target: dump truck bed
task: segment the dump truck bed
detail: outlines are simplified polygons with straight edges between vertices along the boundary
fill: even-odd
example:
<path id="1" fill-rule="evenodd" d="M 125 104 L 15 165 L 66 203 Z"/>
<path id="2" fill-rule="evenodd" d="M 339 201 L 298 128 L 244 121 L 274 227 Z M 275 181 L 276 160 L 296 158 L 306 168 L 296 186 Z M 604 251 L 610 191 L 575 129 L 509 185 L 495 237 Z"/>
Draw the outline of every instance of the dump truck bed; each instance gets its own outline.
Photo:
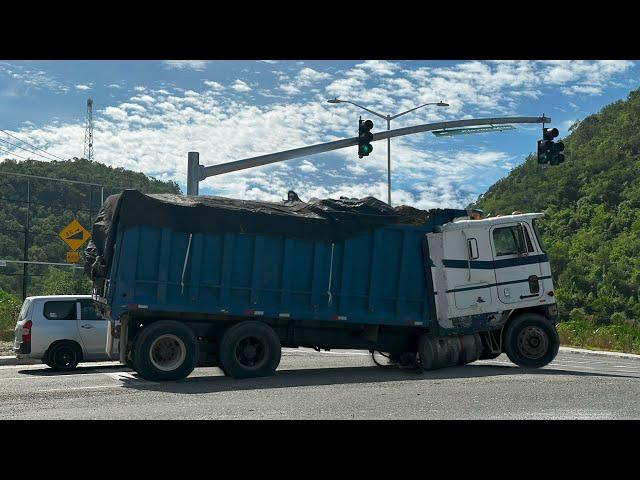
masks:
<path id="1" fill-rule="evenodd" d="M 109 205 L 94 226 L 94 236 L 101 244 L 92 244 L 89 268 L 95 281 L 106 280 L 103 291 L 114 317 L 130 309 L 189 314 L 283 318 L 316 321 L 393 325 L 427 326 L 433 310 L 433 294 L 425 235 L 438 225 L 466 212 L 459 210 L 438 210 L 394 209 L 372 198 L 358 200 L 277 203 L 233 201 L 212 197 L 190 201 L 184 197 L 150 196 L 127 190 Z"/>

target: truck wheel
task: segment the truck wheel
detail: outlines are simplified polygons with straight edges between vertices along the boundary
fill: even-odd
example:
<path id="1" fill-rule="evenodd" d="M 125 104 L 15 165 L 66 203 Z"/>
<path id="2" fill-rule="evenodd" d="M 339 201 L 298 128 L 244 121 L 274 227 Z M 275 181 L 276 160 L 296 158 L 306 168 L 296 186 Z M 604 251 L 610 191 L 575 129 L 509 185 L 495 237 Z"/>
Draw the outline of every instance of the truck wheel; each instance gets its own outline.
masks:
<path id="1" fill-rule="evenodd" d="M 229 376 L 238 379 L 273 375 L 281 359 L 281 346 L 279 337 L 271 327 L 261 322 L 255 321 L 244 321 L 229 328 L 222 337 L 219 353 L 220 368 Z"/>
<path id="2" fill-rule="evenodd" d="M 177 380 L 187 377 L 194 369 L 196 365 L 196 345 L 194 335 L 188 327 L 175 321 L 158 321 L 144 328 L 137 338 L 134 347 L 133 364 L 137 372 L 144 378 L 148 380 Z"/>
<path id="3" fill-rule="evenodd" d="M 47 363 L 54 371 L 69 371 L 75 369 L 81 359 L 81 351 L 77 344 L 69 341 L 63 341 L 52 346 L 47 356 Z"/>
<path id="4" fill-rule="evenodd" d="M 530 313 L 525 313 L 510 321 L 505 331 L 503 342 L 505 352 L 511 361 L 520 366 L 532 368 L 540 368 L 551 362 L 557 355 L 559 348 L 559 339 L 557 331 L 550 321 L 540 314 Z"/>

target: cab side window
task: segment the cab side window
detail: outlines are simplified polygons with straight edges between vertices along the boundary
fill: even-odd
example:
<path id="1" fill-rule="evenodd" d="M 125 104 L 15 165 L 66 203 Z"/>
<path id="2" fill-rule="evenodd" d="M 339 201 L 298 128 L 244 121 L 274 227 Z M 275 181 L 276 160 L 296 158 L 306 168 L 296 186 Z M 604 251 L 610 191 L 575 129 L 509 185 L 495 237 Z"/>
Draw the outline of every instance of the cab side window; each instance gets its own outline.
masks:
<path id="1" fill-rule="evenodd" d="M 518 245 L 524 240 L 527 252 L 533 252 L 534 250 L 527 228 L 523 226 L 522 230 L 524 233 L 524 239 L 521 238 L 521 226 L 513 226 L 497 228 L 493 231 L 493 239 L 497 256 L 515 255 L 519 253 Z"/>
<path id="2" fill-rule="evenodd" d="M 77 320 L 76 305 L 76 301 L 49 301 L 44 304 L 43 315 L 50 320 Z"/>
<path id="3" fill-rule="evenodd" d="M 96 304 L 90 300 L 80 300 L 81 308 L 81 316 L 82 320 L 104 320 L 104 318 L 97 308 Z"/>

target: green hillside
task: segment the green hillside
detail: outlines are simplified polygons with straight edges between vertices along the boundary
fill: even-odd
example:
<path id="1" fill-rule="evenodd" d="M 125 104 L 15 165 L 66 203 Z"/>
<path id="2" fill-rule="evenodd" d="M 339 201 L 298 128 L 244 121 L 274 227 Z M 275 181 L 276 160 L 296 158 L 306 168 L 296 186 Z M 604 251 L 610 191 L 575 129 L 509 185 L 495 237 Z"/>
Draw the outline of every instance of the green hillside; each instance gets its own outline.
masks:
<path id="1" fill-rule="evenodd" d="M 563 315 L 578 318 L 592 316 L 593 320 L 623 322 L 625 318 L 640 320 L 640 89 L 630 93 L 627 100 L 613 103 L 571 127 L 569 135 L 564 139 L 566 161 L 558 166 L 541 168 L 533 155 L 490 188 L 475 204 L 487 213 L 508 214 L 515 210 L 545 212 L 542 231 L 552 267 L 557 296 Z"/>
<path id="2" fill-rule="evenodd" d="M 135 188 L 147 193 L 181 193 L 177 183 L 161 181 L 147 176 L 142 173 L 112 167 L 82 159 L 46 162 L 31 160 L 20 162 L 9 160 L 0 161 L 0 260 L 22 260 L 24 252 L 24 235 L 27 213 L 27 187 L 30 191 L 30 223 L 28 249 L 28 261 L 64 262 L 68 248 L 58 236 L 58 232 L 75 218 L 90 232 L 92 221 L 101 206 L 101 197 L 120 192 L 124 188 Z M 76 293 L 90 293 L 90 283 L 80 270 L 62 266 L 58 267 L 30 265 L 28 269 L 29 278 L 27 295 Z M 7 303 L 10 296 L 22 300 L 22 265 L 8 263 L 6 267 L 0 267 L 0 304 Z M 21 177 L 10 173 L 67 179 L 99 184 L 95 186 L 31 178 Z M 104 193 L 99 185 L 105 185 Z"/>

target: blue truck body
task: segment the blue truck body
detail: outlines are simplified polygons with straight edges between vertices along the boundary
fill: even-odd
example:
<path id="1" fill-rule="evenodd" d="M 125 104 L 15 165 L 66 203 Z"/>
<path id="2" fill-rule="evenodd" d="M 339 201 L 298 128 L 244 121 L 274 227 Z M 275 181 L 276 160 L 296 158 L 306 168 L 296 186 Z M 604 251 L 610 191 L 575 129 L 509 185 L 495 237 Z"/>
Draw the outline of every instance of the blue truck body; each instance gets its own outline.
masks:
<path id="1" fill-rule="evenodd" d="M 160 312 L 185 316 L 202 314 L 229 317 L 253 317 L 375 325 L 428 327 L 434 313 L 433 290 L 429 285 L 430 265 L 425 248 L 425 235 L 439 225 L 466 214 L 465 210 L 439 209 L 431 211 L 424 226 L 388 225 L 352 237 L 333 242 L 296 239 L 281 235 L 263 235 L 236 233 L 191 233 L 147 226 L 138 226 L 119 232 L 115 243 L 114 256 L 105 294 L 113 319 L 132 311 Z"/>

